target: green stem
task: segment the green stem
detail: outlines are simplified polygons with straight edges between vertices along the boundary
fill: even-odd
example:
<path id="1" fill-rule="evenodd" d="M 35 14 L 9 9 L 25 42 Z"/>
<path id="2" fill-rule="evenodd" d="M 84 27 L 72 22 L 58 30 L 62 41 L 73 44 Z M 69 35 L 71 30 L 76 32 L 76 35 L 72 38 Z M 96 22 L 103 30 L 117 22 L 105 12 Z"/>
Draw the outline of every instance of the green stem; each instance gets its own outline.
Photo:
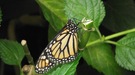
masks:
<path id="1" fill-rule="evenodd" d="M 95 26 L 95 28 L 100 38 L 102 37 L 102 36 L 98 28 Z"/>
<path id="2" fill-rule="evenodd" d="M 87 44 L 86 47 L 97 43 L 104 42 L 106 41 L 114 38 L 117 37 L 128 34 L 128 33 L 135 32 L 135 28 L 128 30 L 116 33 L 108 36 L 104 37 L 104 40 L 100 39 L 97 40 Z"/>
<path id="3" fill-rule="evenodd" d="M 121 45 L 116 42 L 108 40 L 109 41 L 104 41 L 107 43 L 108 43 L 119 46 Z"/>
<path id="4" fill-rule="evenodd" d="M 87 47 L 94 44 L 101 42 L 101 40 L 99 39 L 97 40 L 87 44 L 86 47 Z"/>
<path id="5" fill-rule="evenodd" d="M 107 40 L 117 37 L 127 34 L 133 32 L 135 32 L 135 28 L 128 30 L 117 33 L 113 34 L 109 36 L 105 37 L 105 40 Z"/>
<path id="6" fill-rule="evenodd" d="M 24 42 L 26 42 L 26 43 L 23 44 L 24 51 L 29 64 L 32 65 L 34 65 L 33 57 L 32 57 L 28 48 L 27 43 L 26 40 L 21 40 Z"/>
<path id="7" fill-rule="evenodd" d="M 20 75 L 24 75 L 21 68 L 21 65 L 19 65 L 20 73 Z"/>

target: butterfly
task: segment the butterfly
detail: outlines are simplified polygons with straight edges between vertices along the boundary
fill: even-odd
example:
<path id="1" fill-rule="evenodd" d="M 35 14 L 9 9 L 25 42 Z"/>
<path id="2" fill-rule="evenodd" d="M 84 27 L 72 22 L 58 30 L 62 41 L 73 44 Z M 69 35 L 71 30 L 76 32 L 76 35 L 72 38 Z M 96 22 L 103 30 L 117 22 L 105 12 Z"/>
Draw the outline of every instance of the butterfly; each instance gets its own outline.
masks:
<path id="1" fill-rule="evenodd" d="M 80 23 L 77 24 L 72 21 L 74 20 L 69 19 L 67 23 L 59 32 L 54 38 L 47 46 L 43 51 L 38 60 L 35 68 L 37 73 L 42 73 L 46 72 L 56 65 L 59 64 L 67 63 L 72 61 L 75 60 L 78 54 L 78 38 L 77 33 L 78 27 L 76 26 Z"/>

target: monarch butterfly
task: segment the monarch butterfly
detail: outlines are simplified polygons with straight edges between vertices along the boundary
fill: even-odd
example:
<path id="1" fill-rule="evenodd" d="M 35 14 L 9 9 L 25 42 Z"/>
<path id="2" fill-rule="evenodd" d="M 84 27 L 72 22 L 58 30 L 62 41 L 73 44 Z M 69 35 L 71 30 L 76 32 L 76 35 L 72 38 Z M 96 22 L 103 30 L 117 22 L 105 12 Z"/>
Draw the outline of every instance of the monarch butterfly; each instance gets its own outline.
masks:
<path id="1" fill-rule="evenodd" d="M 78 40 L 77 33 L 78 27 L 76 26 L 80 23 L 76 24 L 70 19 L 69 19 L 67 23 L 62 29 L 47 46 L 42 53 L 39 58 L 36 65 L 36 72 L 39 73 L 44 73 L 44 71 L 46 72 L 50 69 L 57 64 L 67 63 L 72 61 L 75 60 L 75 59 L 78 54 L 77 55 L 78 51 Z"/>

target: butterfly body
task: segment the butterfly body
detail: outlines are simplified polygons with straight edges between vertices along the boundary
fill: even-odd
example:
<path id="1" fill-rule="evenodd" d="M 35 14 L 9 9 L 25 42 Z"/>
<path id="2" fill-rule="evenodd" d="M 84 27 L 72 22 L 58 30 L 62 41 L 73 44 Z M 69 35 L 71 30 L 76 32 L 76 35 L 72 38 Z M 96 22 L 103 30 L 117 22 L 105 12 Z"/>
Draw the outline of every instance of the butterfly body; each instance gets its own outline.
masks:
<path id="1" fill-rule="evenodd" d="M 42 53 L 39 58 L 36 66 L 36 72 L 40 73 L 40 71 L 43 72 L 45 72 L 52 68 L 54 66 L 58 64 L 61 64 L 70 62 L 76 59 L 76 57 L 78 54 L 78 41 L 77 32 L 78 28 L 76 24 L 71 20 L 68 21 L 68 22 L 62 29 L 54 38 L 47 46 Z"/>

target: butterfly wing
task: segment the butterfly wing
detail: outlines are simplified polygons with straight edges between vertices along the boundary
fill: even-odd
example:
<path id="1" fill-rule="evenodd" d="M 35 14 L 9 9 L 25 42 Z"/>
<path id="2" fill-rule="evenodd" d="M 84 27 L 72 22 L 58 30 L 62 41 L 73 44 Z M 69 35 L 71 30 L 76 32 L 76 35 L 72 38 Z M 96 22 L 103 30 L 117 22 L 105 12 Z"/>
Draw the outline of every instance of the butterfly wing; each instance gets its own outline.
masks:
<path id="1" fill-rule="evenodd" d="M 75 60 L 76 57 L 78 52 L 78 42 L 77 31 L 78 27 L 76 25 L 72 20 L 69 20 L 67 24 L 62 29 L 55 37 L 47 46 L 42 53 L 39 58 L 36 65 L 35 69 L 37 73 L 42 73 L 47 72 L 53 67 L 58 64 L 71 62 L 71 61 Z"/>
<path id="2" fill-rule="evenodd" d="M 37 62 L 35 69 L 36 72 L 42 74 L 45 72 L 48 72 L 51 68 L 55 66 L 57 64 L 52 63 L 46 56 L 44 53 L 44 51 L 40 56 Z"/>
<path id="3" fill-rule="evenodd" d="M 61 63 L 59 64 L 63 63 L 67 63 L 72 61 L 75 60 L 76 57 L 78 52 L 78 43 L 77 30 L 78 28 L 76 24 L 71 20 L 70 19 L 64 28 L 62 28 L 62 29 L 56 36 L 49 44 L 45 49 L 45 50 L 47 54 L 47 56 L 49 59 L 50 60 L 55 63 Z"/>

